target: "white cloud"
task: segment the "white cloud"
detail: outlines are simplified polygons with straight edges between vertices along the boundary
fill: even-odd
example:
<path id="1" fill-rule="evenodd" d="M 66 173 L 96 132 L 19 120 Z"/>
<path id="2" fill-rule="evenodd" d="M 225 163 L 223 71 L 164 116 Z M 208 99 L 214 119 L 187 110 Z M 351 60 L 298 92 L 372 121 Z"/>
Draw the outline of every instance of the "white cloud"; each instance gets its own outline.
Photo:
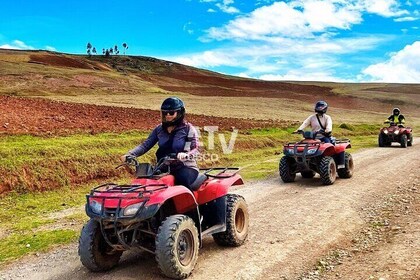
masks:
<path id="1" fill-rule="evenodd" d="M 278 75 L 272 74 L 262 75 L 258 77 L 259 79 L 271 81 L 312 81 L 335 82 L 352 82 L 351 80 L 341 79 L 334 76 L 330 73 L 324 72 L 313 72 L 309 73 L 304 71 L 297 70 L 293 70 L 284 75 Z"/>
<path id="2" fill-rule="evenodd" d="M 303 16 L 306 22 L 309 26 L 312 32 L 321 32 L 331 28 L 345 29 L 349 29 L 351 25 L 360 23 L 362 20 L 360 11 L 357 10 L 356 7 L 348 3 L 347 6 L 340 6 L 333 2 L 327 1 L 315 1 L 312 0 L 308 1 L 303 1 Z"/>
<path id="3" fill-rule="evenodd" d="M 362 22 L 364 13 L 377 14 L 384 17 L 400 17 L 409 13 L 408 11 L 400 9 L 397 1 L 393 0 L 351 0 L 347 1 L 343 0 L 296 0 L 288 2 L 279 1 L 269 5 L 260 7 L 248 14 L 238 16 L 224 25 L 219 27 L 212 27 L 207 30 L 207 35 L 202 38 L 203 41 L 232 39 L 241 40 L 261 40 L 277 36 L 301 38 L 302 37 L 308 38 L 319 32 L 324 33 L 333 30 L 348 30 L 353 26 Z M 224 5 L 234 1 L 224 1 Z M 402 20 L 409 20 L 408 16 Z M 218 3 L 219 6 L 223 4 Z"/>
<path id="4" fill-rule="evenodd" d="M 224 66 L 236 67 L 240 76 L 266 79 L 348 81 L 349 73 L 359 66 L 347 65 L 348 60 L 342 60 L 342 55 L 355 54 L 363 56 L 363 52 L 372 50 L 385 41 L 395 40 L 395 36 L 381 34 L 362 37 L 348 32 L 342 37 L 337 36 L 344 30 L 351 30 L 353 26 L 361 24 L 366 14 L 373 14 L 383 17 L 390 17 L 397 21 L 410 21 L 416 19 L 414 10 L 412 16 L 406 11 L 402 9 L 398 1 L 394 0 L 299 0 L 283 1 L 259 0 L 256 5 L 263 3 L 267 5 L 258 7 L 248 14 L 241 14 L 220 26 L 210 27 L 200 40 L 206 42 L 216 40 L 229 42 L 225 47 L 221 47 L 203 52 L 168 58 L 175 61 L 198 67 L 220 68 Z M 229 6 L 233 4 L 233 0 L 225 0 L 222 5 Z M 360 65 L 363 59 L 357 59 L 352 55 L 354 61 Z M 334 77 L 335 73 L 345 79 Z M 221 6 L 221 0 L 216 3 Z"/>
<path id="5" fill-rule="evenodd" d="M 360 0 L 360 5 L 369 13 L 377 14 L 386 17 L 391 17 L 400 16 L 405 14 L 409 14 L 408 11 L 399 9 L 399 1 L 393 0 Z"/>
<path id="6" fill-rule="evenodd" d="M 230 5 L 234 4 L 234 1 L 232 0 L 223 0 L 222 3 L 217 3 L 216 6 L 222 11 L 226 13 L 233 14 L 241 12 L 236 8 Z"/>
<path id="7" fill-rule="evenodd" d="M 184 31 L 191 35 L 192 34 L 194 33 L 194 24 L 190 21 L 186 23 L 185 25 L 184 23 L 183 30 Z"/>
<path id="8" fill-rule="evenodd" d="M 309 36 L 310 34 L 301 12 L 294 9 L 283 2 L 279 2 L 269 6 L 265 6 L 255 10 L 248 15 L 238 17 L 224 26 L 219 28 L 215 27 L 210 28 L 207 32 L 207 37 L 211 39 L 221 40 L 226 39 L 262 39 L 267 36 L 282 35 L 292 37 L 300 37 Z"/>
<path id="9" fill-rule="evenodd" d="M 392 38 L 386 37 L 369 37 L 338 39 L 333 41 L 327 38 L 302 39 L 298 40 L 287 38 L 278 39 L 268 43 L 260 44 L 241 42 L 237 46 L 214 49 L 200 53 L 195 53 L 174 57 L 167 57 L 163 59 L 177 62 L 188 65 L 203 68 L 213 68 L 225 66 L 234 67 L 242 69 L 240 73 L 243 77 L 247 76 L 257 78 L 262 77 L 265 79 L 268 77 L 284 77 L 290 80 L 293 73 L 296 77 L 301 76 L 306 80 L 310 79 L 308 75 L 304 75 L 304 70 L 308 73 L 332 73 L 333 69 L 347 66 L 339 61 L 339 56 L 343 54 L 350 54 L 373 49 L 379 44 Z M 332 81 L 332 75 L 310 74 L 311 80 L 318 80 L 322 77 Z M 301 74 L 295 74 L 292 69 L 301 69 Z M 288 76 L 280 75 L 277 73 L 288 73 Z"/>
<path id="10" fill-rule="evenodd" d="M 23 41 L 18 40 L 14 40 L 13 42 L 9 44 L 9 43 L 1 45 L 0 44 L 0 48 L 6 49 L 10 49 L 31 50 L 35 49 L 34 47 L 26 45 Z"/>
<path id="11" fill-rule="evenodd" d="M 403 17 L 401 18 L 397 18 L 393 20 L 396 22 L 404 22 L 415 21 L 419 19 L 420 18 L 412 17 Z"/>
<path id="12" fill-rule="evenodd" d="M 235 57 L 223 52 L 215 51 L 204 51 L 206 52 L 177 57 L 167 58 L 167 60 L 174 61 L 183 64 L 198 67 L 215 67 L 223 65 L 228 66 L 233 66 L 238 65 L 238 61 L 236 61 Z"/>
<path id="13" fill-rule="evenodd" d="M 57 49 L 51 46 L 45 46 L 45 49 L 49 51 L 55 51 L 53 52 L 57 51 Z"/>
<path id="14" fill-rule="evenodd" d="M 216 11 L 214 9 L 210 8 L 206 11 L 210 13 L 215 13 Z"/>
<path id="15" fill-rule="evenodd" d="M 362 71 L 364 75 L 372 77 L 371 81 L 384 82 L 413 83 L 420 83 L 420 64 L 418 63 L 420 60 L 420 41 L 415 41 L 412 45 L 408 45 L 403 49 L 396 53 L 392 55 L 388 61 L 372 65 L 371 65 Z"/>

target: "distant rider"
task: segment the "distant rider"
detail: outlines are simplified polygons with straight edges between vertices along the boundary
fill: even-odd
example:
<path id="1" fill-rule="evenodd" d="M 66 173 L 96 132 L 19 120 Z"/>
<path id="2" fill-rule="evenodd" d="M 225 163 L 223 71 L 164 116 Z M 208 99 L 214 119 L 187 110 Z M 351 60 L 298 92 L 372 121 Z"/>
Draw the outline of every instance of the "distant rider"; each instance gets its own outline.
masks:
<path id="1" fill-rule="evenodd" d="M 144 142 L 128 152 L 128 154 L 122 156 L 120 160 L 125 161 L 127 156 L 133 156 L 137 157 L 143 155 L 153 147 L 157 142 L 158 146 L 156 156 L 158 161 L 169 154 L 176 154 L 179 161 L 170 165 L 170 173 L 175 176 L 175 184 L 186 186 L 188 189 L 195 180 L 199 173 L 196 160 L 196 156 L 199 154 L 198 145 L 198 134 L 193 125 L 184 120 L 185 114 L 185 109 L 183 101 L 176 97 L 171 97 L 164 100 L 161 106 L 161 111 L 162 123 L 155 128 Z"/>
<path id="2" fill-rule="evenodd" d="M 389 122 L 397 124 L 402 126 L 405 122 L 405 118 L 401 113 L 401 112 L 399 108 L 394 108 L 393 110 L 393 114 L 389 116 L 386 122 Z"/>
<path id="3" fill-rule="evenodd" d="M 313 133 L 318 132 L 317 138 L 326 143 L 331 143 L 332 121 L 331 117 L 326 114 L 328 108 L 328 104 L 324 101 L 318 101 L 315 105 L 314 111 L 317 113 L 309 116 L 295 132 L 301 131 L 305 129 L 306 127 L 310 126 Z"/>

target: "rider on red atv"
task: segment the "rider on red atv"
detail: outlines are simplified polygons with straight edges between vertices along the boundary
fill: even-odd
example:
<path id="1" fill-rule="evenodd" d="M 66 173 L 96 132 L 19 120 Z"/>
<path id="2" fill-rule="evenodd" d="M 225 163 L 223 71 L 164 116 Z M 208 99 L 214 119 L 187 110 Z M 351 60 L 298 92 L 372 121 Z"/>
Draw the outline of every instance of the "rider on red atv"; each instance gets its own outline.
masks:
<path id="1" fill-rule="evenodd" d="M 314 109 L 316 113 L 308 117 L 302 124 L 294 133 L 298 133 L 302 131 L 307 127 L 310 126 L 313 133 L 316 134 L 316 138 L 325 143 L 330 143 L 334 144 L 335 138 L 331 139 L 332 127 L 332 120 L 330 116 L 326 114 L 328 107 L 327 102 L 321 100 L 316 103 Z M 345 158 L 344 151 L 337 156 L 337 168 L 340 169 L 345 167 Z"/>
<path id="2" fill-rule="evenodd" d="M 318 101 L 315 105 L 314 109 L 316 113 L 308 117 L 302 124 L 295 132 L 302 131 L 310 125 L 312 132 L 316 132 L 319 139 L 323 142 L 327 143 L 331 143 L 332 121 L 331 117 L 326 114 L 328 108 L 328 104 L 324 101 Z"/>
<path id="3" fill-rule="evenodd" d="M 193 125 L 185 121 L 185 109 L 183 101 L 176 97 L 171 97 L 164 100 L 161 106 L 162 123 L 155 128 L 144 142 L 128 152 L 128 154 L 122 156 L 121 159 L 125 163 L 127 156 L 133 156 L 138 157 L 144 154 L 152 148 L 157 142 L 159 147 L 156 152 L 157 162 L 169 154 L 176 154 L 179 161 L 175 161 L 171 164 L 170 169 L 171 174 L 175 176 L 176 184 L 185 186 L 189 188 L 196 179 L 199 173 L 195 157 L 199 154 L 198 145 L 198 134 Z M 163 173 L 168 170 L 162 170 Z"/>
<path id="4" fill-rule="evenodd" d="M 398 108 L 394 108 L 393 110 L 393 114 L 391 115 L 387 118 L 387 122 L 394 123 L 400 126 L 401 124 L 402 126 L 405 122 L 405 118 L 401 113 L 400 109 Z"/>

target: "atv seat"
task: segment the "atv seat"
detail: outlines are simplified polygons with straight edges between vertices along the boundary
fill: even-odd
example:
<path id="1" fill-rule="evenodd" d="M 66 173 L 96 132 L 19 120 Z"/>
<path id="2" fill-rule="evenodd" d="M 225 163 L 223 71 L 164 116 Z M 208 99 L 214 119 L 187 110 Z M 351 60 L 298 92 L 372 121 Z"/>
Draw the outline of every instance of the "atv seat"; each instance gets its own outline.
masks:
<path id="1" fill-rule="evenodd" d="M 198 190 L 200 186 L 201 186 L 203 182 L 207 180 L 208 178 L 207 176 L 201 173 L 200 172 L 195 180 L 189 187 L 190 190 L 194 191 Z"/>

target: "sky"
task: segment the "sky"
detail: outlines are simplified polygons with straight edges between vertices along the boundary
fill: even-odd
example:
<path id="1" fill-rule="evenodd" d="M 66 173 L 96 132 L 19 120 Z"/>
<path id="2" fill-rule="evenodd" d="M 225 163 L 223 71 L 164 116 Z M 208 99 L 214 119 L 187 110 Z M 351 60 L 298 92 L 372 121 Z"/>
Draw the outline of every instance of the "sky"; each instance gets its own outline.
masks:
<path id="1" fill-rule="evenodd" d="M 43 49 L 67 53 L 85 54 L 88 41 L 101 53 L 103 48 L 118 46 L 122 55 L 124 42 L 128 45 L 127 54 L 150 56 L 231 75 L 269 80 L 361 82 L 420 83 L 420 0 L 306 0 L 279 1 L 265 0 L 115 0 L 89 1 L 3 0 L 0 7 L 0 48 L 17 49 Z"/>

